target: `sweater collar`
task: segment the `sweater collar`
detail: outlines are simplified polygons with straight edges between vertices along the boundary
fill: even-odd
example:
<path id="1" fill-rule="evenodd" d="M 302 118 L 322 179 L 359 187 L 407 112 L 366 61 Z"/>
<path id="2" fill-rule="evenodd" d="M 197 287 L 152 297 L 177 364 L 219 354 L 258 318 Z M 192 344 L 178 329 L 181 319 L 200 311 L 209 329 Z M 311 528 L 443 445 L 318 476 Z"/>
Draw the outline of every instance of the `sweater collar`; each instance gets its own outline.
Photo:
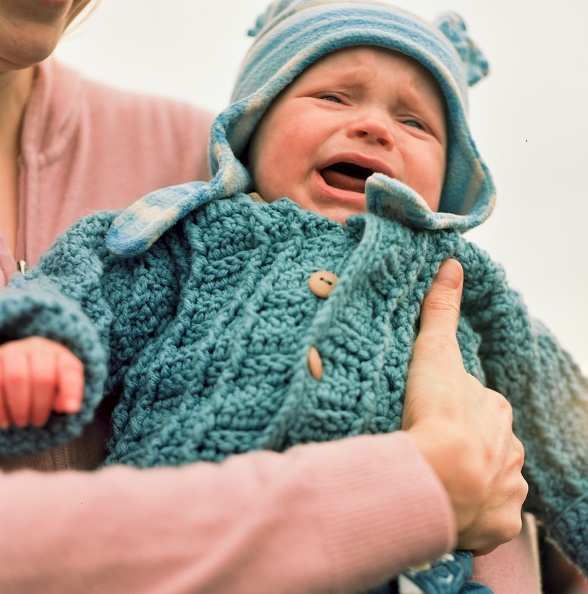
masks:
<path id="1" fill-rule="evenodd" d="M 38 65 L 36 77 L 25 112 L 21 141 L 22 154 L 27 162 L 35 161 L 41 166 L 59 157 L 68 146 L 75 131 L 75 124 L 81 104 L 82 78 L 78 73 L 58 63 L 51 57 Z"/>

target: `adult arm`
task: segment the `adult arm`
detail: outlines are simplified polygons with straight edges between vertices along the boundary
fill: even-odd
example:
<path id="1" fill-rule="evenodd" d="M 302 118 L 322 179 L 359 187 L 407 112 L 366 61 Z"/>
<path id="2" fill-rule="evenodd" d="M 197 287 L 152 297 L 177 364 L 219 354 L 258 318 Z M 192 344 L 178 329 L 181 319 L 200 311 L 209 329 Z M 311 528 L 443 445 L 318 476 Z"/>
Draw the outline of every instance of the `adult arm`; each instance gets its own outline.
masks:
<path id="1" fill-rule="evenodd" d="M 0 475 L 0 585 L 3 592 L 39 592 L 88 591 L 154 593 L 197 592 L 356 592 L 378 585 L 406 568 L 435 558 L 455 546 L 457 533 L 454 510 L 441 481 L 415 445 L 414 435 L 401 431 L 390 435 L 360 436 L 336 442 L 298 446 L 282 454 L 263 452 L 234 456 L 220 464 L 199 463 L 182 467 L 141 470 L 113 466 L 94 473 L 67 472 L 45 475 L 24 471 Z M 414 356 L 425 368 L 440 358 L 426 349 Z M 438 391 L 436 384 L 415 399 L 424 404 Z M 434 286 L 425 311 L 434 303 L 438 285 Z M 419 426 L 419 405 L 413 417 L 413 426 Z M 422 325 L 425 332 L 429 319 L 426 315 Z M 433 308 L 433 320 L 440 313 Z"/>
<path id="2" fill-rule="evenodd" d="M 355 592 L 379 584 L 406 567 L 435 557 L 453 546 L 454 523 L 443 488 L 405 433 L 389 435 L 363 436 L 342 441 L 296 447 L 283 454 L 261 452 L 232 457 L 220 465 L 200 463 L 184 467 L 140 470 L 113 466 L 93 473 L 68 472 L 43 475 L 26 471 L 0 475 L 0 556 L 0 588 L 2 592 L 59 593 L 66 591 L 96 591 L 114 593 L 239 592 Z"/>

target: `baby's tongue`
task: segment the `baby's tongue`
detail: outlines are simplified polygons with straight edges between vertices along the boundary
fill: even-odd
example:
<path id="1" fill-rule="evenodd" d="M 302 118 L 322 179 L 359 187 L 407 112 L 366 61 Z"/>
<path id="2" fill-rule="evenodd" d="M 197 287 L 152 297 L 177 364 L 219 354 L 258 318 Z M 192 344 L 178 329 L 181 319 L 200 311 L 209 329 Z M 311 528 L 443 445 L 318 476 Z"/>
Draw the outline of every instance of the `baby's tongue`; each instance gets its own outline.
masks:
<path id="1" fill-rule="evenodd" d="M 351 175 L 333 167 L 327 167 L 321 171 L 321 174 L 327 184 L 338 189 L 352 192 L 365 193 L 365 179 Z"/>

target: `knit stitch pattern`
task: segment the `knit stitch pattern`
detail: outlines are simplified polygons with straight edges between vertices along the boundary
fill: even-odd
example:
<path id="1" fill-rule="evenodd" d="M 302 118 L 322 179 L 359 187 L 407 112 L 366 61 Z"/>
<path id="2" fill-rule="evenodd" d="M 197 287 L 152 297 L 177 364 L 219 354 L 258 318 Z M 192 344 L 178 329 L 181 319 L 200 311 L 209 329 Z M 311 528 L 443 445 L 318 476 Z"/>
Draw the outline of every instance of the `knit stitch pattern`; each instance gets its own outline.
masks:
<path id="1" fill-rule="evenodd" d="M 84 403 L 79 415 L 53 415 L 45 428 L 0 431 L 0 453 L 12 455 L 48 448 L 79 435 L 103 397 L 116 401 L 106 464 L 125 463 L 140 467 L 184 464 L 198 460 L 219 461 L 232 454 L 262 449 L 282 451 L 297 443 L 330 440 L 363 433 L 391 432 L 400 428 L 407 373 L 422 301 L 442 261 L 453 256 L 464 265 L 465 283 L 458 338 L 466 369 L 512 401 L 516 431 L 526 447 L 525 474 L 531 487 L 527 507 L 544 521 L 570 558 L 588 571 L 586 427 L 588 414 L 586 380 L 545 329 L 530 319 L 518 295 L 507 287 L 502 270 L 457 233 L 476 226 L 492 212 L 495 186 L 472 140 L 466 120 L 466 87 L 487 73 L 487 63 L 457 15 L 448 15 L 437 22 L 442 33 L 414 16 L 373 0 L 277 0 L 259 21 L 254 44 L 245 59 L 230 106 L 212 123 L 210 146 L 213 180 L 209 183 L 192 183 L 154 192 L 119 214 L 103 213 L 80 222 L 56 243 L 37 268 L 0 295 L 0 340 L 32 335 L 46 336 L 66 344 L 85 364 L 86 382 Z M 254 186 L 240 158 L 256 126 L 275 97 L 307 67 L 331 51 L 367 44 L 402 52 L 423 64 L 437 79 L 446 101 L 448 138 L 446 175 L 439 212 L 433 212 L 421 197 L 399 181 L 376 173 L 365 182 L 368 214 L 350 218 L 345 227 L 302 209 L 286 199 L 270 204 L 254 202 L 246 195 Z M 428 593 L 484 591 L 486 587 L 465 582 L 471 566 L 471 554 L 457 552 L 433 565 L 429 572 L 406 573 Z M 308 277 L 318 270 L 329 270 L 340 278 L 327 300 L 316 297 L 308 288 Z M 307 357 L 312 346 L 320 353 L 324 373 L 319 381 L 309 372 Z"/>
<path id="2" fill-rule="evenodd" d="M 66 419 L 55 413 L 44 429 L 0 431 L 0 452 L 11 455 L 50 447 L 78 435 L 103 394 L 117 398 L 107 464 L 120 462 L 141 467 L 184 464 L 196 460 L 220 461 L 230 454 L 259 449 L 283 450 L 296 443 L 328 440 L 355 434 L 395 431 L 400 427 L 407 372 L 422 301 L 442 260 L 455 256 L 464 265 L 465 283 L 458 339 L 467 370 L 508 397 L 514 408 L 515 430 L 526 447 L 525 475 L 531 486 L 526 508 L 544 521 L 569 557 L 588 571 L 588 462 L 585 445 L 588 422 L 587 386 L 578 369 L 545 329 L 530 319 L 518 294 L 507 287 L 502 270 L 481 251 L 454 231 L 416 231 L 372 214 L 352 217 L 345 227 L 305 210 L 285 199 L 269 205 L 241 195 L 229 200 L 213 201 L 190 213 L 147 251 L 136 257 L 122 258 L 103 249 L 104 237 L 114 214 L 99 214 L 79 223 L 64 236 L 43 259 L 38 269 L 21 278 L 0 296 L 0 336 L 12 339 L 32 333 L 59 339 L 77 352 L 88 371 L 83 411 Z M 332 270 L 340 279 L 327 300 L 313 296 L 306 281 L 315 270 Z M 325 370 L 319 382 L 308 371 L 307 352 L 312 345 L 320 352 Z M 91 326 L 101 348 L 84 348 Z M 31 322 L 24 327 L 13 322 L 16 315 Z M 45 296 L 50 285 L 53 305 Z M 108 367 L 107 379 L 100 370 Z"/>

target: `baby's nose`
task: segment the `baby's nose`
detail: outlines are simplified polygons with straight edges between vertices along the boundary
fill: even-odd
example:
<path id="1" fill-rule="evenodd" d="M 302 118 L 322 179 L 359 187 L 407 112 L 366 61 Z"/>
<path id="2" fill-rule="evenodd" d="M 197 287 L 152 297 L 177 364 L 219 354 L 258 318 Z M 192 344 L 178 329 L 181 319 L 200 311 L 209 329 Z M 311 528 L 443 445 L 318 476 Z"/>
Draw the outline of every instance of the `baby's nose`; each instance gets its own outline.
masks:
<path id="1" fill-rule="evenodd" d="M 393 144 L 393 137 L 391 129 L 383 119 L 372 115 L 358 119 L 351 128 L 351 135 L 369 142 L 377 143 L 386 148 L 392 148 Z"/>

